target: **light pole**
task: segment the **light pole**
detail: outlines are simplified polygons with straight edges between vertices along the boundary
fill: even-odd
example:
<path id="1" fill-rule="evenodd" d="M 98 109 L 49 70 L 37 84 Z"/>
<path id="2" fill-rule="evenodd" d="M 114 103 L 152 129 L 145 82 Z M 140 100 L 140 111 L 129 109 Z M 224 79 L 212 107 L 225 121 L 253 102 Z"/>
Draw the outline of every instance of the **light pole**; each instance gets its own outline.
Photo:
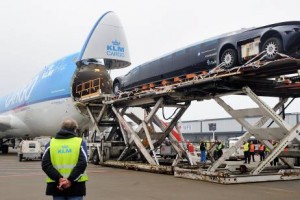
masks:
<path id="1" fill-rule="evenodd" d="M 215 140 L 215 137 L 216 123 L 210 123 L 208 124 L 209 128 L 209 131 L 213 131 L 212 142 L 216 141 Z"/>

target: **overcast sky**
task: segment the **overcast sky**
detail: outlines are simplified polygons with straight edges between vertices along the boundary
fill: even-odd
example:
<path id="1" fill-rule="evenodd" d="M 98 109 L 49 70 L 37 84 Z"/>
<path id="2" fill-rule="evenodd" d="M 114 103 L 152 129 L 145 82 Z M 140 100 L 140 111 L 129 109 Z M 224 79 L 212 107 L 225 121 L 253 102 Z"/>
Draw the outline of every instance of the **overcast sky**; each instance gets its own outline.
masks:
<path id="1" fill-rule="evenodd" d="M 175 0 L 153 0 L 149 1 L 137 0 L 59 0 L 11 0 L 7 1 L 1 0 L 0 5 L 0 53 L 1 57 L 0 78 L 0 97 L 19 88 L 26 83 L 45 66 L 60 58 L 72 53 L 80 51 L 91 29 L 100 16 L 108 11 L 115 11 L 123 23 L 129 44 L 132 67 L 171 51 L 213 36 L 243 28 L 259 26 L 277 22 L 296 20 L 300 21 L 299 9 L 300 5 L 300 0 L 250 0 L 246 1 L 238 0 L 217 1 L 213 0 L 206 1 L 194 0 L 179 1 Z M 182 119 L 191 120 L 224 117 L 229 116 L 214 101 L 205 101 L 203 102 L 194 102 Z M 230 102 L 241 107 L 249 105 L 249 101 L 240 98 L 230 97 Z M 288 112 L 299 112 L 300 102 L 296 102 Z M 130 68 L 112 72 L 114 76 L 125 74 Z M 269 104 L 274 105 L 275 99 L 268 99 Z"/>

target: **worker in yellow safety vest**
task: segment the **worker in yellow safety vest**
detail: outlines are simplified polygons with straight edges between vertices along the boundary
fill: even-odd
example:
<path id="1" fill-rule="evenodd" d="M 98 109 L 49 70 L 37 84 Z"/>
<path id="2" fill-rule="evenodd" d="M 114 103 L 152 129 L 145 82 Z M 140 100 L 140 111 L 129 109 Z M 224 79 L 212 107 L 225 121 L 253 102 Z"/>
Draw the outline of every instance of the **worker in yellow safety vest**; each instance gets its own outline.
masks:
<path id="1" fill-rule="evenodd" d="M 46 180 L 47 184 L 46 195 L 52 195 L 54 200 L 62 200 L 66 199 L 71 200 L 82 200 L 86 193 L 86 187 L 85 182 L 89 179 L 85 172 L 87 165 L 87 147 L 85 141 L 82 140 L 82 138 L 76 137 L 75 131 L 78 125 L 76 121 L 72 119 L 65 119 L 62 124 L 61 129 L 56 135 L 55 138 L 52 138 L 49 144 L 46 145 L 45 151 L 42 160 L 42 169 L 48 176 Z"/>
<path id="2" fill-rule="evenodd" d="M 244 160 L 245 165 L 246 163 L 250 163 L 249 147 L 249 145 L 248 141 L 245 141 L 243 146 L 244 158 L 245 162 Z"/>

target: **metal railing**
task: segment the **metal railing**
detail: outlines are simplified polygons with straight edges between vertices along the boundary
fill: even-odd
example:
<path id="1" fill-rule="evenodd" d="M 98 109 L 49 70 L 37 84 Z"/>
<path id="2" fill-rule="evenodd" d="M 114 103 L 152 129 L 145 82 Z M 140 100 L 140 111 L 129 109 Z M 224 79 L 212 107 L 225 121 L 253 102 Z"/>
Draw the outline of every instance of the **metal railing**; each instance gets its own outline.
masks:
<path id="1" fill-rule="evenodd" d="M 76 86 L 76 93 L 79 94 L 80 98 L 88 95 L 92 95 L 97 93 L 101 93 L 101 78 L 96 78 L 98 79 L 89 80 L 80 84 Z"/>

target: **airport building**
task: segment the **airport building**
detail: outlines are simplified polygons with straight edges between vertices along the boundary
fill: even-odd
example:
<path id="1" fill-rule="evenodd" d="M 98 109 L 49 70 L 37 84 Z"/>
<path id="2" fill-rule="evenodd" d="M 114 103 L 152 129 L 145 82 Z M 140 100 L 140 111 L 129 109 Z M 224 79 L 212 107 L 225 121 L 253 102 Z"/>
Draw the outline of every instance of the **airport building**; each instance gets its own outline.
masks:
<path id="1" fill-rule="evenodd" d="M 233 118 L 219 118 L 217 119 L 196 120 L 190 121 L 182 121 L 180 129 L 184 137 L 188 140 L 192 142 L 197 143 L 201 140 L 211 140 L 215 137 L 215 140 L 228 141 L 228 138 L 242 136 L 247 130 L 242 126 Z M 295 126 L 299 121 L 300 113 L 289 113 L 285 115 L 285 121 L 291 126 Z M 259 117 L 250 117 L 246 120 L 251 124 L 253 124 L 259 120 Z M 273 126 L 272 121 L 268 121 L 264 126 Z"/>

